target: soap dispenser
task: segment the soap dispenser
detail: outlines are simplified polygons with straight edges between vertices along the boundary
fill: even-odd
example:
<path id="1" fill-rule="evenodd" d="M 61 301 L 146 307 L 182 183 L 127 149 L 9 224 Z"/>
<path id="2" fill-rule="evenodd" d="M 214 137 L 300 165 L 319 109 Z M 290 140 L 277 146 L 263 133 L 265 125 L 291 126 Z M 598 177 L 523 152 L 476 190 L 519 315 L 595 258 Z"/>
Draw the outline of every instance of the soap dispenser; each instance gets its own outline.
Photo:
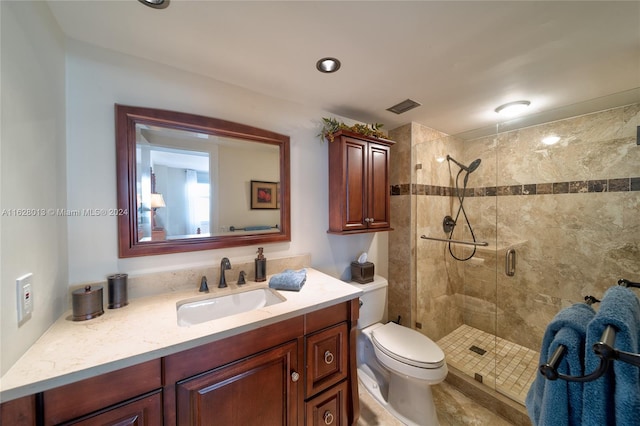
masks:
<path id="1" fill-rule="evenodd" d="M 258 254 L 255 260 L 255 282 L 262 282 L 266 280 L 266 259 L 263 254 L 263 247 L 258 247 Z"/>

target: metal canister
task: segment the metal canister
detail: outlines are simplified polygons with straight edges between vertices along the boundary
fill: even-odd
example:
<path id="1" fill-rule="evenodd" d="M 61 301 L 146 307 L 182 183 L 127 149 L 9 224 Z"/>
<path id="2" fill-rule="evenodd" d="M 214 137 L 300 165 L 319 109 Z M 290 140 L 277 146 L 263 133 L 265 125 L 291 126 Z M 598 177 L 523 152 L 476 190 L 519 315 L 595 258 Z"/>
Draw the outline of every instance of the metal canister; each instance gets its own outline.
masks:
<path id="1" fill-rule="evenodd" d="M 72 317 L 73 321 L 82 321 L 91 319 L 99 316 L 104 313 L 103 306 L 103 287 L 99 286 L 93 286 L 88 285 L 81 289 L 73 291 L 72 295 L 73 315 Z"/>
<path id="2" fill-rule="evenodd" d="M 128 299 L 127 286 L 128 274 L 115 274 L 107 277 L 108 285 L 108 309 L 116 309 L 128 305 Z"/>

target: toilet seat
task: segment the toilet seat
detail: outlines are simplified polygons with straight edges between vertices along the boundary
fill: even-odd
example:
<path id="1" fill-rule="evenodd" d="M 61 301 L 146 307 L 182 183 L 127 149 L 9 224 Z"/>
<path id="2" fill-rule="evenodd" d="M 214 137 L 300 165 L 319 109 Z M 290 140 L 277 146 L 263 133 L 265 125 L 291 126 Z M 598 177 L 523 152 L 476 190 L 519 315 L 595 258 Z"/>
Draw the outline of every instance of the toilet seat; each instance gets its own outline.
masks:
<path id="1" fill-rule="evenodd" d="M 444 364 L 445 355 L 441 348 L 430 339 L 422 334 L 409 328 L 390 322 L 373 330 L 371 334 L 371 339 L 376 349 L 397 362 L 424 369 L 436 369 L 441 368 Z"/>

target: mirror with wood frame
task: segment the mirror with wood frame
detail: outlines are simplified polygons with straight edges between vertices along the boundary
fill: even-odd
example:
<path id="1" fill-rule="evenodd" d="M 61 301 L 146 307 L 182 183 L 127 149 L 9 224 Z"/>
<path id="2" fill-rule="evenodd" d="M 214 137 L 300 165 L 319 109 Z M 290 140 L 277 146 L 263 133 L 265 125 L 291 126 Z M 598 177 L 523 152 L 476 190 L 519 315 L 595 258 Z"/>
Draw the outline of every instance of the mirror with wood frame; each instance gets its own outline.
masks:
<path id="1" fill-rule="evenodd" d="M 116 128 L 119 258 L 132 257 L 290 241 L 289 137 L 270 131 L 219 119 L 186 113 L 115 104 Z"/>

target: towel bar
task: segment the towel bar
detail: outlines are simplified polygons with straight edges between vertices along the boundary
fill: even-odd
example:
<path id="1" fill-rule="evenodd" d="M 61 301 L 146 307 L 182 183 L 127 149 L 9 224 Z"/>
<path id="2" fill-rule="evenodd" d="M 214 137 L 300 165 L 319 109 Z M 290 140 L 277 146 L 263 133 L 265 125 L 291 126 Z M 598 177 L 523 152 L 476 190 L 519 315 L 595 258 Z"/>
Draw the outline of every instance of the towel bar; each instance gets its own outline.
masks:
<path id="1" fill-rule="evenodd" d="M 556 349 L 547 363 L 540 366 L 539 369 L 540 373 L 548 380 L 554 380 L 561 379 L 566 381 L 579 382 L 588 382 L 597 379 L 605 373 L 609 367 L 610 362 L 609 359 L 601 358 L 599 366 L 590 374 L 582 376 L 571 376 L 560 373 L 557 371 L 557 367 L 561 360 L 567 348 L 563 345 L 559 345 Z"/>
<path id="2" fill-rule="evenodd" d="M 274 226 L 265 225 L 253 226 L 248 226 L 241 228 L 236 227 L 234 226 L 230 226 L 229 229 L 231 232 L 238 231 L 253 231 L 264 230 L 275 229 L 279 229 L 279 227 L 277 224 Z"/>
<path id="3" fill-rule="evenodd" d="M 615 342 L 616 332 L 613 326 L 607 326 L 604 331 L 599 342 L 595 343 L 592 348 L 594 352 L 600 359 L 600 364 L 592 373 L 582 376 L 569 376 L 558 372 L 557 368 L 565 353 L 567 348 L 562 345 L 558 346 L 546 364 L 541 365 L 539 368 L 540 373 L 548 380 L 554 380 L 559 379 L 576 382 L 586 382 L 594 380 L 603 375 L 607 370 L 612 361 L 617 360 L 639 367 L 640 367 L 640 354 L 631 353 L 615 349 L 613 346 Z"/>
<path id="4" fill-rule="evenodd" d="M 485 247 L 489 245 L 489 243 L 487 242 L 473 242 L 457 240 L 450 239 L 446 238 L 428 237 L 422 234 L 421 238 L 424 239 L 438 241 L 446 242 L 465 245 L 479 246 L 483 246 Z"/>
<path id="5" fill-rule="evenodd" d="M 640 283 L 634 282 L 632 282 L 626 279 L 623 278 L 618 280 L 617 284 L 621 286 L 628 287 L 640 288 Z"/>

